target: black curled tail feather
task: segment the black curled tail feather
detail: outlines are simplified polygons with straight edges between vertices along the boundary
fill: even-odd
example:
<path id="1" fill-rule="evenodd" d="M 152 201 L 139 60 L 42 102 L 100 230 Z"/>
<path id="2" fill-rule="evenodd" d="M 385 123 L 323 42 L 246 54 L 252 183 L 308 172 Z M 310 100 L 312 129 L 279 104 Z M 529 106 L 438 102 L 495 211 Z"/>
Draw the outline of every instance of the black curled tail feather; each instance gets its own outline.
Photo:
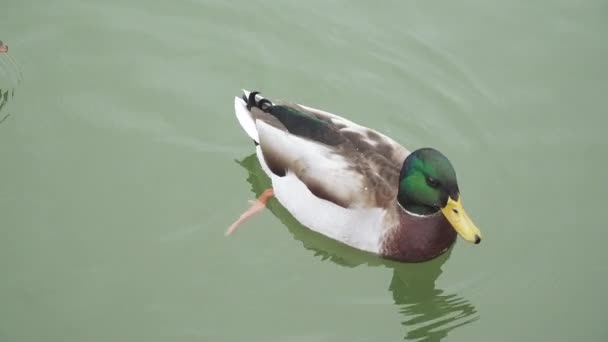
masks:
<path id="1" fill-rule="evenodd" d="M 251 110 L 252 107 L 257 107 L 256 99 L 256 95 L 260 93 L 257 91 L 252 91 L 254 92 L 250 92 L 249 96 L 246 102 L 247 102 L 247 109 L 250 110 Z"/>
<path id="2" fill-rule="evenodd" d="M 263 98 L 258 101 L 256 101 L 256 95 L 261 94 L 257 91 L 254 91 L 250 93 L 248 98 L 246 98 L 244 94 L 243 96 L 243 100 L 247 103 L 246 109 L 251 110 L 252 106 L 258 108 L 265 112 L 268 112 L 268 109 L 272 107 L 274 104 L 269 100 L 265 98 Z"/>

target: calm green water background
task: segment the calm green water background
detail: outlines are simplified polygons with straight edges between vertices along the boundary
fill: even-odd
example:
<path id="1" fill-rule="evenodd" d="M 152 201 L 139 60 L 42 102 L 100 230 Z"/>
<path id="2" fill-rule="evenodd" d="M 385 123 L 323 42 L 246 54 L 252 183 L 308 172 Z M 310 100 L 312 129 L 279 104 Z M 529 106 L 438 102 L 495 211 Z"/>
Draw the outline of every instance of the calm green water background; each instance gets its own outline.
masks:
<path id="1" fill-rule="evenodd" d="M 361 1 L 73 1 L 2 0 L 0 12 L 0 38 L 10 46 L 9 55 L 0 55 L 1 118 L 9 115 L 0 125 L 0 341 L 362 341 L 436 340 L 461 341 L 604 341 L 608 340 L 607 191 L 608 1 L 386 1 L 381 4 Z M 232 100 L 241 88 L 261 90 L 266 94 L 329 110 L 387 133 L 411 149 L 430 145 L 444 151 L 455 165 L 467 209 L 485 234 L 483 244 L 475 246 L 458 241 L 451 254 L 425 264 L 403 265 L 383 261 L 334 243 L 303 228 L 275 202 L 235 235 L 225 239 L 224 230 L 268 183 L 252 155 L 254 147 L 235 121 Z"/>

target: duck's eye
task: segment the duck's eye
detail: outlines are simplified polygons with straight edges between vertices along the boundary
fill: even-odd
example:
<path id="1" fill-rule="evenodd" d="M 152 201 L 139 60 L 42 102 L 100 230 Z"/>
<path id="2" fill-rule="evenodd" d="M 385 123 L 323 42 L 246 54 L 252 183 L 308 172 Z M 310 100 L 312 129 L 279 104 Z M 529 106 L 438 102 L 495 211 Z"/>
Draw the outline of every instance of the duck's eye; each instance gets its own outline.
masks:
<path id="1" fill-rule="evenodd" d="M 426 180 L 428 185 L 434 188 L 440 187 L 438 186 L 440 185 L 439 181 L 431 177 L 427 177 Z"/>

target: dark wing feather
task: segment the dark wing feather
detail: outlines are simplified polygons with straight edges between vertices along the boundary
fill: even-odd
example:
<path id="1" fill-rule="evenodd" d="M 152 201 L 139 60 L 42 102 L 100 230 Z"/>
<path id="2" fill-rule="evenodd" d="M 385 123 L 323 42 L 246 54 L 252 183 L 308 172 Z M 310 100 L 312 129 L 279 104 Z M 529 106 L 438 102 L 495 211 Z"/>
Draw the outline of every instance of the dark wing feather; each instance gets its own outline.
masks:
<path id="1" fill-rule="evenodd" d="M 329 120 L 323 120 L 307 112 L 303 109 L 295 106 L 279 105 L 273 105 L 265 111 L 280 121 L 291 134 L 326 144 L 334 147 L 347 141 L 340 133 L 336 126 Z"/>

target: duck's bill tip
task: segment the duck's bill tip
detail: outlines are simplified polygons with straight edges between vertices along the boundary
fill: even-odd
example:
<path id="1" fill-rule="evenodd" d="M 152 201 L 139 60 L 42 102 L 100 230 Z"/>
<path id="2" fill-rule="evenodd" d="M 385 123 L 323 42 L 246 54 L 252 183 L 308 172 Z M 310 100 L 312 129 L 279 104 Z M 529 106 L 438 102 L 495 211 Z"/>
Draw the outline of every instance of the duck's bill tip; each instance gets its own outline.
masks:
<path id="1" fill-rule="evenodd" d="M 461 197 L 460 195 L 458 200 L 449 199 L 445 207 L 440 209 L 448 221 L 460 236 L 467 241 L 478 245 L 482 241 L 482 236 L 480 231 L 467 214 L 462 205 Z"/>

